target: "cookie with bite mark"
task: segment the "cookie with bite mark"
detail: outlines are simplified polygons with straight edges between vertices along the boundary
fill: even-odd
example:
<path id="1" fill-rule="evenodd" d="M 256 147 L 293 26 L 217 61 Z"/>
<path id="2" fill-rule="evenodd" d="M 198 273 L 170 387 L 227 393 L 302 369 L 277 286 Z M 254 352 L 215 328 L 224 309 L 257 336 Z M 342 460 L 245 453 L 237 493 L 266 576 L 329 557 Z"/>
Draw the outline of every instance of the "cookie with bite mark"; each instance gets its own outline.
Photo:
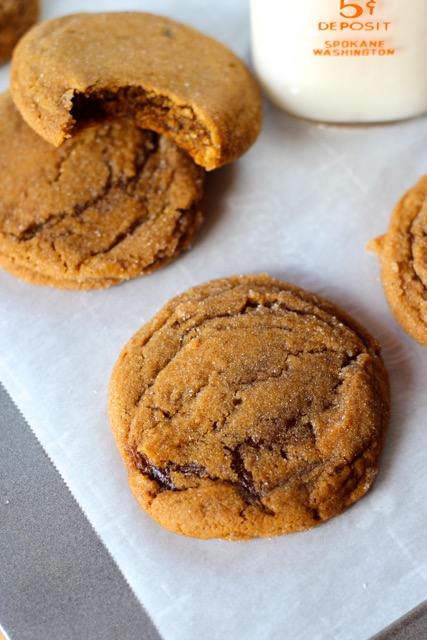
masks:
<path id="1" fill-rule="evenodd" d="M 11 90 L 15 102 L 28 124 L 48 141 L 57 146 L 87 124 L 120 118 L 169 137 L 179 146 L 186 150 L 196 163 L 210 170 L 235 160 L 253 144 L 260 130 L 262 117 L 261 97 L 258 85 L 245 64 L 227 47 L 197 30 L 168 18 L 140 12 L 117 12 L 68 15 L 42 23 L 30 30 L 20 42 L 14 53 L 11 72 Z"/>

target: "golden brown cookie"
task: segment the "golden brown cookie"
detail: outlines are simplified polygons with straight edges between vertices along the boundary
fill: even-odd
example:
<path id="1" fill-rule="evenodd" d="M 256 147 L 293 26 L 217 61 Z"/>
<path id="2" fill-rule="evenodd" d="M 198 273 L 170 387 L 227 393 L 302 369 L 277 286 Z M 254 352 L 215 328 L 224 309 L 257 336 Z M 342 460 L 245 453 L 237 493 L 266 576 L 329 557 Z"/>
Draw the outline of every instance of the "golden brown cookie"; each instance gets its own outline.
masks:
<path id="1" fill-rule="evenodd" d="M 258 86 L 244 63 L 227 48 L 215 40 L 171 19 L 139 12 L 67 15 L 38 25 L 24 37 L 14 52 L 11 76 L 12 95 L 24 118 L 32 128 L 52 144 L 59 145 L 74 132 L 75 126 L 117 117 L 134 121 L 139 126 L 167 135 L 188 152 L 197 163 L 210 170 L 236 159 L 252 145 L 261 127 L 261 100 Z"/>
<path id="2" fill-rule="evenodd" d="M 174 298 L 125 345 L 111 376 L 109 407 L 112 429 L 128 470 L 130 487 L 141 506 L 159 523 L 173 532 L 199 538 L 247 539 L 258 536 L 267 537 L 308 529 L 338 514 L 364 495 L 376 476 L 389 418 L 389 395 L 388 378 L 375 340 L 354 320 L 331 303 L 308 292 L 265 275 L 226 278 L 202 284 Z"/>
<path id="3" fill-rule="evenodd" d="M 34 283 L 70 289 L 88 289 L 112 286 L 130 278 L 148 273 L 171 261 L 190 244 L 202 220 L 201 205 L 204 170 L 196 165 L 186 153 L 166 137 L 124 123 L 100 124 L 86 129 L 58 148 L 49 144 L 28 127 L 15 107 L 9 94 L 5 92 L 0 98 L 0 265 L 19 277 Z"/>
<path id="4" fill-rule="evenodd" d="M 15 45 L 19 39 L 36 21 L 39 15 L 39 0 L 0 0 L 0 64 L 9 59 Z"/>
<path id="5" fill-rule="evenodd" d="M 425 175 L 419 182 L 402 197 L 392 213 L 387 233 L 368 243 L 368 249 L 377 253 L 380 259 L 382 284 L 388 304 L 396 320 L 407 333 L 422 345 L 427 348 L 427 179 Z"/>

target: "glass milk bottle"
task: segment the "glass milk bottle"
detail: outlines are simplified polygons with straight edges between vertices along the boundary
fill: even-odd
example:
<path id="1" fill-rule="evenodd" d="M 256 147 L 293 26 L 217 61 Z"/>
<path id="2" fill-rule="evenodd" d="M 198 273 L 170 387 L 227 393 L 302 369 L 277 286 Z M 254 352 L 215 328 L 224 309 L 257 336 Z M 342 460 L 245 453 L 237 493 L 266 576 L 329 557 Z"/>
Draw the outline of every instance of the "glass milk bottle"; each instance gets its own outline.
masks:
<path id="1" fill-rule="evenodd" d="M 252 53 L 255 70 L 262 86 L 273 102 L 292 114 L 309 119 L 326 122 L 345 123 L 394 121 L 419 115 L 427 111 L 427 0 L 251 0 Z"/>

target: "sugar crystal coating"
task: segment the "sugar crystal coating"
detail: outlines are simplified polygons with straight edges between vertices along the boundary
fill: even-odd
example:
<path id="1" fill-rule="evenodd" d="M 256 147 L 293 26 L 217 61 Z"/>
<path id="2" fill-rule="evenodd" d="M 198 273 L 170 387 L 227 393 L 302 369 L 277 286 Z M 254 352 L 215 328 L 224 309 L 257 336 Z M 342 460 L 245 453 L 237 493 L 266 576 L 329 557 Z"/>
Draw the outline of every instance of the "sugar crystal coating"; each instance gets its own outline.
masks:
<path id="1" fill-rule="evenodd" d="M 234 277 L 200 285 L 173 299 L 127 343 L 116 365 L 110 382 L 110 412 L 112 428 L 129 473 L 130 488 L 141 505 L 158 523 L 177 533 L 195 537 L 240 539 L 289 533 L 315 526 L 346 509 L 366 492 L 375 478 L 389 418 L 389 381 L 376 342 L 356 321 L 332 304 L 297 287 L 262 275 Z"/>

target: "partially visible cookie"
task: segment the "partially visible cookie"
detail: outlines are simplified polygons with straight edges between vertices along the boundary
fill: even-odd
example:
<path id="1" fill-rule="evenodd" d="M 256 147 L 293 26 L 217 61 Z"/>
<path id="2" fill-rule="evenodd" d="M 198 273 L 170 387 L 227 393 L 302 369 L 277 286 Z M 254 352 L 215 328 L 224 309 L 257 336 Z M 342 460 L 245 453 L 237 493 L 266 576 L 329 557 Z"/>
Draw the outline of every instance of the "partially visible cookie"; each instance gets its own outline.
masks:
<path id="1" fill-rule="evenodd" d="M 404 195 L 396 206 L 392 214 L 387 232 L 369 243 L 368 249 L 378 254 L 381 266 L 381 280 L 388 304 L 396 320 L 409 335 L 423 346 L 427 347 L 427 176 L 423 176 L 419 182 Z"/>
<path id="2" fill-rule="evenodd" d="M 246 539 L 259 536 L 267 537 L 309 529 L 340 513 L 365 494 L 376 476 L 389 420 L 389 382 L 377 343 L 362 326 L 334 305 L 306 291 L 265 275 L 227 278 L 202 284 L 172 299 L 126 344 L 111 374 L 109 408 L 112 429 L 128 471 L 131 490 L 144 510 L 161 525 L 175 533 L 200 538 Z"/>
<path id="3" fill-rule="evenodd" d="M 204 170 L 196 165 L 186 153 L 166 137 L 124 123 L 102 124 L 86 129 L 56 149 L 35 133 L 22 119 L 9 94 L 5 92 L 0 98 L 0 265 L 15 275 L 33 283 L 72 289 L 87 289 L 108 287 L 155 270 L 171 261 L 185 248 L 189 246 L 202 221 L 202 204 Z"/>
<path id="4" fill-rule="evenodd" d="M 198 164 L 209 170 L 235 160 L 251 146 L 259 132 L 261 124 L 261 98 L 257 84 L 245 64 L 227 48 L 215 40 L 171 19 L 139 12 L 109 13 L 68 15 L 37 25 L 23 38 L 14 52 L 11 75 L 11 89 L 14 100 L 28 124 L 48 141 L 58 146 L 74 132 L 75 128 L 96 121 L 119 117 L 133 121 L 139 126 L 167 135 L 188 152 Z"/>
<path id="5" fill-rule="evenodd" d="M 0 64 L 9 59 L 15 45 L 19 39 L 36 21 L 39 15 L 39 0 L 0 0 Z"/>

